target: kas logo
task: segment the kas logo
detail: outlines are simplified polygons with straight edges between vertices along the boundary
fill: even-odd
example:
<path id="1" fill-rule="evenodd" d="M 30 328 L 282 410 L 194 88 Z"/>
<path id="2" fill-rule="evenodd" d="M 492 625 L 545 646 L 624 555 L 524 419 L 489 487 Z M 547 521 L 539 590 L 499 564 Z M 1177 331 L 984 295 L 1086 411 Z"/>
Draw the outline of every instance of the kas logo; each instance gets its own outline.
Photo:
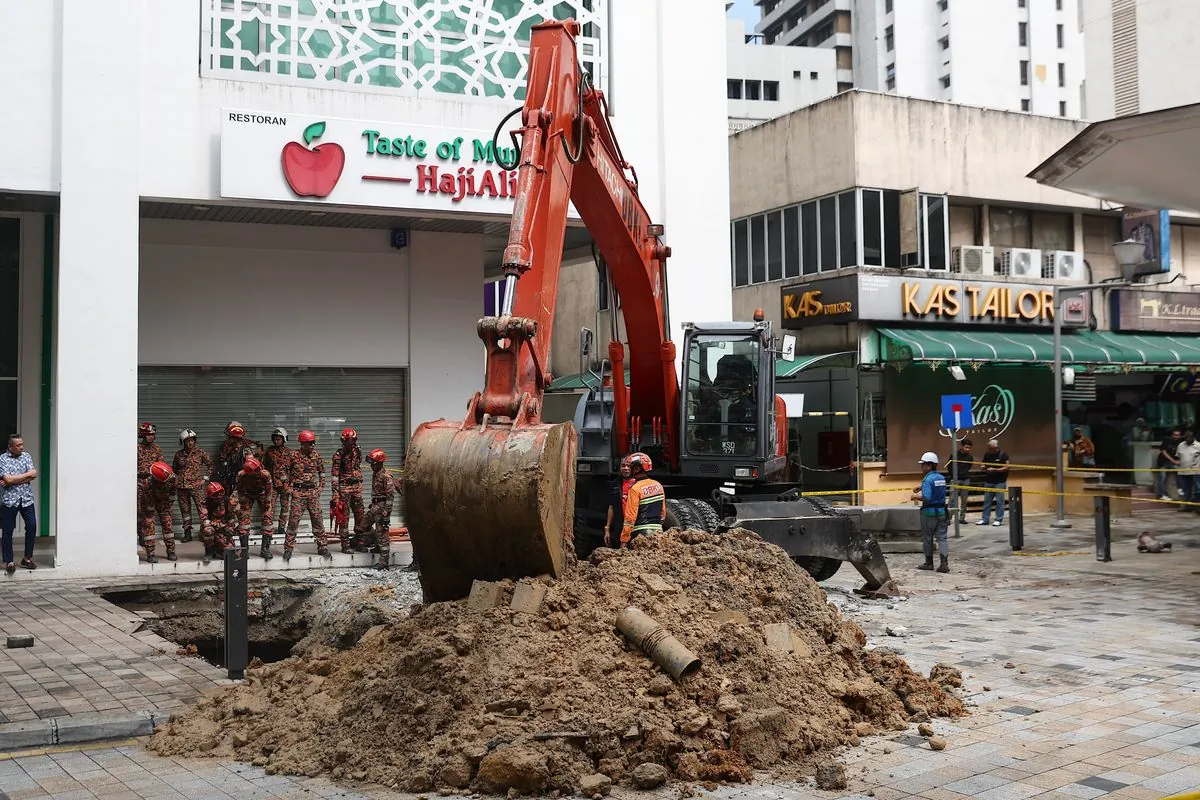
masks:
<path id="1" fill-rule="evenodd" d="M 308 146 L 325 134 L 326 123 L 322 121 L 308 125 L 303 132 L 303 144 L 293 141 L 286 144 L 281 151 L 281 164 L 284 177 L 293 193 L 300 197 L 325 198 L 332 192 L 339 180 L 345 165 L 345 152 L 339 144 L 331 142 L 319 144 L 314 147 Z"/>
<path id="2" fill-rule="evenodd" d="M 972 407 L 974 427 L 969 430 L 974 435 L 998 438 L 1010 427 L 1015 417 L 1015 398 L 1012 391 L 995 384 L 990 384 L 978 395 L 974 397 Z M 943 428 L 938 431 L 941 436 L 948 437 L 952 436 L 952 432 Z"/>

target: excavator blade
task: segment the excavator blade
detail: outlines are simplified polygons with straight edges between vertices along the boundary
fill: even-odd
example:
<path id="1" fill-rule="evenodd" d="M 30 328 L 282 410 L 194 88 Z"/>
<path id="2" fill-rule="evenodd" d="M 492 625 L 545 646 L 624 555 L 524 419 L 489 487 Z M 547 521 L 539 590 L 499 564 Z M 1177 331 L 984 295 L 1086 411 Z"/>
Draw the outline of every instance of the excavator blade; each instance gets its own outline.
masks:
<path id="1" fill-rule="evenodd" d="M 462 428 L 461 423 L 440 420 L 420 425 L 412 437 L 404 468 L 404 512 L 426 602 L 456 600 L 469 595 L 473 580 L 492 580 L 542 575 L 560 576 L 573 556 L 573 532 L 577 439 L 573 423 L 516 427 L 500 424 Z"/>

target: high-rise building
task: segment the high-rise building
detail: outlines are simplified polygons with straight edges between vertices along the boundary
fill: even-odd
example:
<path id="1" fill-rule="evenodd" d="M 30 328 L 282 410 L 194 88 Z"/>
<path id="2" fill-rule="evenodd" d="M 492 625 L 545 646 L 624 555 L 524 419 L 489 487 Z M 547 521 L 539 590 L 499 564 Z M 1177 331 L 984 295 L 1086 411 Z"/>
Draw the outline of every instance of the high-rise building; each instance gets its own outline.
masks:
<path id="1" fill-rule="evenodd" d="M 729 130 L 731 134 L 820 101 L 836 94 L 835 55 L 831 50 L 821 48 L 775 46 L 765 44 L 761 35 L 746 35 L 744 22 L 739 19 L 727 19 L 727 87 Z"/>
<path id="2" fill-rule="evenodd" d="M 767 43 L 827 48 L 835 51 L 839 91 L 853 87 L 914 97 L 1051 116 L 1080 117 L 1083 53 L 1076 0 L 803 0 L 755 0 L 763 15 L 756 28 Z"/>
<path id="3" fill-rule="evenodd" d="M 1193 79 L 1200 67 L 1200 51 L 1194 45 L 1195 32 L 1200 28 L 1200 4 L 1189 0 L 1081 0 L 1082 17 L 1080 26 L 1085 48 L 1084 118 L 1099 120 L 1200 102 L 1200 88 Z"/>

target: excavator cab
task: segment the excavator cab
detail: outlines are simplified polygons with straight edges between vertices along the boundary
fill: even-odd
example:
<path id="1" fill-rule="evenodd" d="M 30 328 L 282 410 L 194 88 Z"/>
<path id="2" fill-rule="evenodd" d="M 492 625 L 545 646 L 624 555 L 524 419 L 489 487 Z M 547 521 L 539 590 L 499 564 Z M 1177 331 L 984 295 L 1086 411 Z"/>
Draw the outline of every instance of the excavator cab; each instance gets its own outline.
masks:
<path id="1" fill-rule="evenodd" d="M 683 371 L 680 470 L 681 476 L 729 481 L 746 484 L 755 483 L 784 470 L 786 460 L 777 454 L 773 339 L 769 322 L 721 322 L 700 324 L 685 323 Z"/>

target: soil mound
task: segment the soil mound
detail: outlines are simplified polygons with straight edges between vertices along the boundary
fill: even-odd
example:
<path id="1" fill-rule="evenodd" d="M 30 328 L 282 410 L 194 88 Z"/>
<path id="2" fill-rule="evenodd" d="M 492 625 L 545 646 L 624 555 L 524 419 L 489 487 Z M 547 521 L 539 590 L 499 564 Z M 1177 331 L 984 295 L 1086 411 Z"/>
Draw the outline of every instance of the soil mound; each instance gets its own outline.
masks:
<path id="1" fill-rule="evenodd" d="M 896 654 L 864 650 L 865 634 L 828 603 L 824 591 L 780 549 L 745 530 L 717 536 L 693 531 L 673 531 L 637 540 L 631 551 L 598 550 L 559 581 L 544 580 L 545 600 L 529 614 L 511 610 L 514 583 L 502 582 L 498 605 L 483 608 L 466 601 L 416 606 L 408 619 L 371 629 L 351 650 L 315 653 L 248 670 L 248 684 L 224 688 L 171 721 L 152 737 L 150 749 L 165 755 L 207 755 L 251 761 L 275 772 L 363 779 L 416 792 L 443 789 L 530 793 L 573 792 L 610 781 L 636 786 L 672 778 L 688 781 L 747 781 L 755 768 L 790 777 L 809 774 L 837 748 L 878 730 L 903 729 L 911 716 L 960 716 L 964 705 L 939 685 L 915 673 Z M 678 683 L 615 631 L 615 619 L 629 605 L 644 611 L 702 660 L 702 668 Z"/>

